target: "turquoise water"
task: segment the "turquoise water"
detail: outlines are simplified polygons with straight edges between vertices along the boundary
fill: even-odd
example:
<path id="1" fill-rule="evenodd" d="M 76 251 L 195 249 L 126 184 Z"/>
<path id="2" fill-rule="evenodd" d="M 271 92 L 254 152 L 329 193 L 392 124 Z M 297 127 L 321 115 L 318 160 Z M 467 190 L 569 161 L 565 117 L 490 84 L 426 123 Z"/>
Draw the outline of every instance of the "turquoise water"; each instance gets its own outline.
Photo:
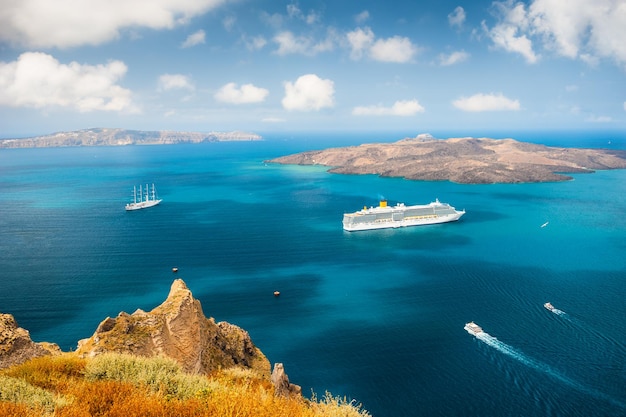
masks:
<path id="1" fill-rule="evenodd" d="M 56 341 L 65 351 L 75 348 L 78 340 L 90 336 L 100 321 L 121 311 L 149 310 L 164 301 L 173 278 L 182 277 L 202 305 L 206 315 L 244 327 L 271 362 L 283 362 L 291 381 L 302 386 L 304 394 L 329 392 L 359 401 L 375 416 L 491 415 L 558 416 L 626 415 L 626 171 L 608 171 L 575 176 L 573 181 L 547 184 L 473 185 L 329 174 L 322 168 L 272 165 L 263 160 L 297 151 L 358 142 L 338 135 L 321 142 L 299 138 L 269 137 L 262 142 L 142 147 L 1 150 L 0 154 L 0 311 L 11 313 L 36 341 Z M 349 233 L 341 229 L 342 213 L 376 203 L 381 196 L 393 203 L 421 204 L 438 198 L 468 212 L 458 223 L 404 229 Z M 149 210 L 125 213 L 133 185 L 155 182 L 162 204 Z M 572 146 L 604 146 L 606 136 L 580 136 Z M 483 327 L 489 336 L 475 339 L 462 328 L 471 319 Z M 534 133 L 527 139 L 563 146 L 562 136 Z M 541 307 L 548 300 L 565 313 L 557 316 Z M 608 146 L 626 149 L 626 138 L 617 136 Z"/>

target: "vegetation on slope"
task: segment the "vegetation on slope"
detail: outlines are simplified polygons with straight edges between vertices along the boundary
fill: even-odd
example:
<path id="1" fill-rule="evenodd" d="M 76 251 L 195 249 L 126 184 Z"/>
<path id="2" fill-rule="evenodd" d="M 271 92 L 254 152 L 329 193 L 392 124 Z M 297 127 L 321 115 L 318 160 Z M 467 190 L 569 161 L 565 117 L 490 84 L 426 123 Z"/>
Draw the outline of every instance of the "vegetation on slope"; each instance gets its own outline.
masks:
<path id="1" fill-rule="evenodd" d="M 0 372 L 0 415 L 8 417 L 38 417 L 42 416 L 67 417 L 99 416 L 106 417 L 168 417 L 204 416 L 271 417 L 366 417 L 371 415 L 357 404 L 344 398 L 334 397 L 327 392 L 321 400 L 314 396 L 310 401 L 299 396 L 293 397 L 276 396 L 271 382 L 249 369 L 235 368 L 217 371 L 208 376 L 186 374 L 174 360 L 163 358 L 144 358 L 119 354 L 106 354 L 89 359 L 82 359 L 70 353 L 59 356 L 49 356 L 37 358 Z"/>

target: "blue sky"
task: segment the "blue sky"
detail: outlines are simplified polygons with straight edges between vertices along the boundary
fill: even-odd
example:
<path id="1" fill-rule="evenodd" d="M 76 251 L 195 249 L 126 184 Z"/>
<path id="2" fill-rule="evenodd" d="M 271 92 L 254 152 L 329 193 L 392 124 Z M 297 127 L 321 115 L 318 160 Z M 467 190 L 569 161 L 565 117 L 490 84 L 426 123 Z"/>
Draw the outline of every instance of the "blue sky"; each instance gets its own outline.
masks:
<path id="1" fill-rule="evenodd" d="M 117 127 L 148 130 L 287 132 L 326 131 L 456 131 L 547 129 L 626 129 L 626 0 L 406 1 L 338 0 L 333 1 L 203 0 L 2 0 L 0 19 L 0 136 L 21 136 L 92 127 Z"/>

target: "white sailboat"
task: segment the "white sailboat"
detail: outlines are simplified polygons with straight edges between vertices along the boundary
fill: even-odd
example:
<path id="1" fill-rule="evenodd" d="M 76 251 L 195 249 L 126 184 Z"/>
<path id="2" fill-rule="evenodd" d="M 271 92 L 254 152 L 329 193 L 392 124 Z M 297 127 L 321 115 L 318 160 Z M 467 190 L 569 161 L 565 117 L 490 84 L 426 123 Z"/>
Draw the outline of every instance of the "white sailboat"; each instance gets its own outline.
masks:
<path id="1" fill-rule="evenodd" d="M 147 183 L 144 190 L 141 184 L 138 191 L 136 186 L 133 187 L 133 202 L 126 204 L 125 209 L 126 211 L 130 211 L 148 208 L 158 205 L 162 200 L 157 198 L 155 185 L 153 183 L 151 189 L 150 189 Z"/>

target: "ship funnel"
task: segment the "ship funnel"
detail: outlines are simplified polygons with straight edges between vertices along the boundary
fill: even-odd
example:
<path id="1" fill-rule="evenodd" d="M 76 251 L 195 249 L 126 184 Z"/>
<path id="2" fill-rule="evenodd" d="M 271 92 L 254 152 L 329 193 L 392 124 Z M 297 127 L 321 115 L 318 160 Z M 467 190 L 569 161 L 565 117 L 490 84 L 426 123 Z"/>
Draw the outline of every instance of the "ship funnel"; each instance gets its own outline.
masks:
<path id="1" fill-rule="evenodd" d="M 383 200 L 385 199 L 381 200 L 380 201 L 379 207 L 383 208 L 386 207 L 387 207 L 387 200 Z"/>

